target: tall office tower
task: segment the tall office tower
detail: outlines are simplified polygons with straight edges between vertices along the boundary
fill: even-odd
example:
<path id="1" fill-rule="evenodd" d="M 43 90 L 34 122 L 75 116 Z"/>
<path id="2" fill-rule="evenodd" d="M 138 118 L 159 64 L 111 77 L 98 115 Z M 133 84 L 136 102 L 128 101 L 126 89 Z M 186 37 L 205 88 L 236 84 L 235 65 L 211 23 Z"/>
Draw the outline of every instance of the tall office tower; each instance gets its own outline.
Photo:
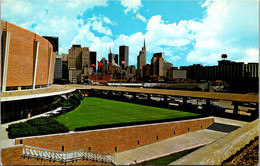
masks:
<path id="1" fill-rule="evenodd" d="M 143 66 L 143 71 L 142 69 L 143 73 L 143 77 L 149 77 L 151 74 L 151 65 L 149 64 L 147 64 Z"/>
<path id="2" fill-rule="evenodd" d="M 85 67 L 89 68 L 90 66 L 90 52 L 88 47 L 83 47 L 82 50 L 82 56 L 81 69 L 83 69 Z"/>
<path id="3" fill-rule="evenodd" d="M 141 51 L 140 51 L 138 56 L 137 59 L 137 74 L 141 76 L 142 78 L 143 76 L 143 71 L 142 73 L 143 67 L 144 66 L 146 65 L 146 54 L 145 39 L 144 41 L 144 46 L 143 46 Z"/>
<path id="4" fill-rule="evenodd" d="M 58 43 L 59 39 L 58 37 L 48 36 L 41 36 L 46 39 L 52 44 L 53 48 L 53 52 L 58 52 L 58 51 L 59 41 Z"/>
<path id="5" fill-rule="evenodd" d="M 93 65 L 97 66 L 96 63 L 97 61 L 96 56 L 96 52 L 92 52 L 91 50 L 90 55 L 90 65 L 95 64 Z M 96 73 L 96 68 L 94 67 L 92 67 L 94 70 Z"/>
<path id="6" fill-rule="evenodd" d="M 68 54 L 68 69 L 76 69 L 76 59 L 80 59 L 79 58 L 81 54 L 81 45 L 74 45 L 70 48 L 72 49 L 69 49 Z"/>
<path id="7" fill-rule="evenodd" d="M 124 45 L 122 46 L 120 46 L 119 49 L 119 64 L 123 70 L 124 69 L 128 66 L 129 51 L 129 47 Z M 125 61 L 125 65 L 121 63 L 123 62 L 121 61 Z"/>
<path id="8" fill-rule="evenodd" d="M 151 71 L 152 75 L 163 76 L 164 74 L 163 75 L 164 59 L 164 53 L 154 53 L 153 58 L 151 60 Z"/>
<path id="9" fill-rule="evenodd" d="M 69 49 L 68 60 L 68 68 L 71 69 L 71 68 L 76 69 L 83 69 L 85 67 L 90 67 L 90 54 L 89 49 L 90 48 L 86 47 L 81 48 L 81 45 L 74 45 Z"/>
<path id="10" fill-rule="evenodd" d="M 87 70 L 90 69 L 90 54 L 89 49 L 90 48 L 86 47 L 81 48 L 81 45 L 74 45 L 69 49 L 68 60 L 69 78 L 70 82 L 73 83 L 77 83 L 81 82 L 82 78 L 81 80 L 82 75 L 91 74 L 93 70 L 89 71 Z"/>
<path id="11" fill-rule="evenodd" d="M 68 80 L 68 76 L 69 78 L 68 73 L 68 54 L 64 54 L 63 52 L 62 57 L 62 79 L 64 79 Z"/>
<path id="12" fill-rule="evenodd" d="M 126 70 L 126 76 L 127 78 L 131 78 L 135 76 L 136 74 L 136 70 L 134 65 L 131 65 L 127 67 Z"/>
<path id="13" fill-rule="evenodd" d="M 61 79 L 62 77 L 62 56 L 58 55 L 56 55 L 55 60 L 54 75 L 54 79 Z"/>

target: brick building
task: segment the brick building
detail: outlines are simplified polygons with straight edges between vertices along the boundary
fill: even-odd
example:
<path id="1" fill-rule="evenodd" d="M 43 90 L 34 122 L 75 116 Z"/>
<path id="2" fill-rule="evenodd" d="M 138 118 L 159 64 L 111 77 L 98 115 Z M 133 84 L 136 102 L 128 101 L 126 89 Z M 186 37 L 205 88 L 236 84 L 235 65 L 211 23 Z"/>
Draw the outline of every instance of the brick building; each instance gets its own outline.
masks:
<path id="1" fill-rule="evenodd" d="M 1 29 L 2 51 L 1 56 L 2 60 L 1 79 L 1 92 L 12 90 L 36 89 L 51 86 L 53 82 L 54 69 L 55 63 L 55 56 L 53 53 L 53 47 L 51 43 L 46 39 L 34 33 L 15 25 L 2 20 L 1 21 Z"/>
<path id="2" fill-rule="evenodd" d="M 151 61 L 151 75 L 162 76 L 164 75 L 163 71 L 164 65 L 164 53 L 154 53 L 152 58 Z"/>

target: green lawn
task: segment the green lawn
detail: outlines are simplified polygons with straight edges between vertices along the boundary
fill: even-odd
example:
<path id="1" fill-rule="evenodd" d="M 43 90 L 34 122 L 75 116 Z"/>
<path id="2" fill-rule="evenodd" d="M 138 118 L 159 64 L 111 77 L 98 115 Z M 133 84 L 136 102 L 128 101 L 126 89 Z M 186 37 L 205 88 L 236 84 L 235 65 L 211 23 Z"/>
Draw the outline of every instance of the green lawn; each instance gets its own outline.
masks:
<path id="1" fill-rule="evenodd" d="M 155 107 L 147 106 L 136 104 L 130 103 L 111 100 L 92 97 L 85 97 L 79 107 L 72 111 L 57 117 L 57 120 L 61 123 L 65 124 L 70 130 L 74 130 L 76 127 L 91 126 L 99 125 L 104 124 L 110 124 L 130 122 L 153 120 L 169 119 L 193 116 L 197 116 L 201 114 L 173 110 Z"/>

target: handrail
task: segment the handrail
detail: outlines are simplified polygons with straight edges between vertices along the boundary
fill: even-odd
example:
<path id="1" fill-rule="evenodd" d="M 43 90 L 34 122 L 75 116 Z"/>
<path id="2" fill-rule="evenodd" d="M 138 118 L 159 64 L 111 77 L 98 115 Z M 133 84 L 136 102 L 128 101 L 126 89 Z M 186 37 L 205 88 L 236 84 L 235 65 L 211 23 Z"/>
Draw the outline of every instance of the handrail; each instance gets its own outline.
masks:
<path id="1" fill-rule="evenodd" d="M 107 163 L 111 163 L 111 164 L 115 163 L 115 155 L 110 154 L 106 153 L 99 152 L 87 150 L 83 149 L 69 152 L 64 152 L 53 150 L 24 145 L 23 148 L 23 153 L 21 156 L 25 158 L 26 157 L 30 158 L 34 158 L 42 160 L 57 161 L 63 163 L 69 162 L 73 162 L 81 159 L 84 160 L 89 160 L 102 162 Z"/>

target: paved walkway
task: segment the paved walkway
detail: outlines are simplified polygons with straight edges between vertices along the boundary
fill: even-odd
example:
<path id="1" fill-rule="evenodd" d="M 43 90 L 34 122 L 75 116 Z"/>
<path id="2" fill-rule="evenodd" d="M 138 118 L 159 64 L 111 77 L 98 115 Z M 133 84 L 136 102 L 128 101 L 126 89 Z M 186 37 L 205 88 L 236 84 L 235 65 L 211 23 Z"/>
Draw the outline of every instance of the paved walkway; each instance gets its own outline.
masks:
<path id="1" fill-rule="evenodd" d="M 165 156 L 182 151 L 193 148 L 208 144 L 226 135 L 226 133 L 211 130 L 205 129 L 177 136 L 151 144 L 136 148 L 122 152 L 116 153 L 115 156 L 116 161 L 115 164 L 118 165 L 127 165 L 131 164 L 138 163 L 149 160 Z"/>
<path id="2" fill-rule="evenodd" d="M 154 143 L 136 148 L 117 153 L 115 154 L 116 158 L 115 165 L 127 165 L 141 162 L 153 159 L 158 158 L 172 154 L 204 145 L 208 144 L 217 140 L 228 134 L 231 130 L 224 131 L 226 130 L 220 131 L 217 128 L 223 126 L 232 127 L 232 125 L 234 130 L 247 124 L 249 122 L 245 122 L 234 120 L 226 119 L 224 118 L 214 117 L 216 125 L 208 129 L 201 130 L 177 136 L 164 140 Z"/>

